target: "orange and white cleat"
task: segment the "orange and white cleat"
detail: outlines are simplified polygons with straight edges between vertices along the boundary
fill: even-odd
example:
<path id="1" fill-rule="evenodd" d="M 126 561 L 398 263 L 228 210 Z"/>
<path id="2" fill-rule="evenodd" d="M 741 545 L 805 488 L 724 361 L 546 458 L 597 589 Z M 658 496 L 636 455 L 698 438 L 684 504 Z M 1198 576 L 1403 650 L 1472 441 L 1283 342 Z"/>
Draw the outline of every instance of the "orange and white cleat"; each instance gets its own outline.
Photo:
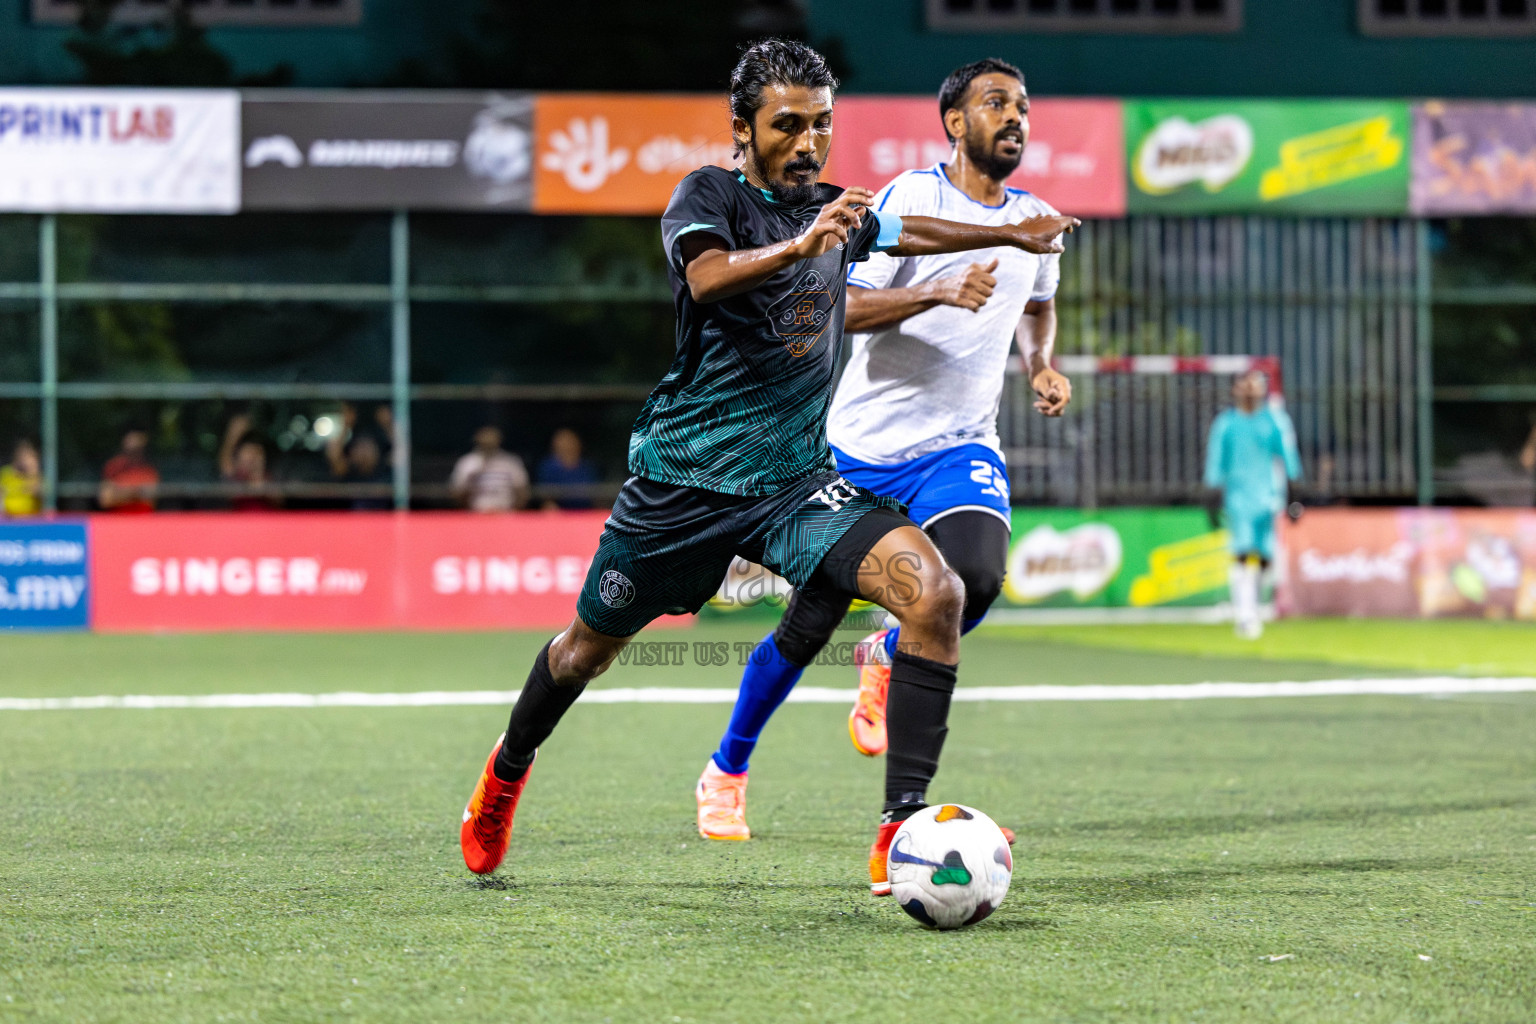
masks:
<path id="1" fill-rule="evenodd" d="M 888 857 L 891 844 L 902 822 L 890 822 L 879 824 L 876 840 L 870 848 L 869 859 L 870 889 L 873 896 L 887 896 L 892 892 L 888 874 Z"/>
<path id="2" fill-rule="evenodd" d="M 743 841 L 752 837 L 745 819 L 745 797 L 748 778 L 747 773 L 733 774 L 722 771 L 711 757 L 700 777 L 696 789 L 698 831 L 705 839 Z"/>
<path id="3" fill-rule="evenodd" d="M 493 766 L 504 739 L 504 733 L 494 745 L 473 795 L 464 812 L 461 828 L 461 847 L 466 865 L 473 873 L 486 874 L 494 872 L 504 859 L 517 805 L 531 769 L 515 782 L 505 782 L 494 775 Z"/>
<path id="4" fill-rule="evenodd" d="M 864 638 L 856 648 L 859 667 L 859 687 L 855 704 L 849 716 L 849 732 L 854 746 L 862 754 L 873 757 L 883 754 L 887 748 L 886 708 L 891 669 L 883 644 L 889 630 L 880 630 Z"/>

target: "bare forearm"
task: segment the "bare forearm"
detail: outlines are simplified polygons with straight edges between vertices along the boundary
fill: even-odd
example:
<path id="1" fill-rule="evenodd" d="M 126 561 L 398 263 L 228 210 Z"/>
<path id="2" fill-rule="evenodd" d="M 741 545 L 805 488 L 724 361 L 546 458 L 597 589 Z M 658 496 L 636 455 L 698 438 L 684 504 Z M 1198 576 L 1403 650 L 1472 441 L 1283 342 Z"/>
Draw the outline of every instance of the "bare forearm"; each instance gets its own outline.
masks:
<path id="1" fill-rule="evenodd" d="M 782 242 L 751 250 L 727 251 L 720 249 L 708 249 L 687 264 L 686 276 L 692 298 L 697 302 L 712 303 L 752 290 L 774 274 L 799 260 L 796 239 Z"/>
<path id="2" fill-rule="evenodd" d="M 894 256 L 912 256 L 951 253 L 1000 246 L 1017 246 L 1020 232 L 1016 225 L 980 225 L 964 224 L 928 217 L 913 216 L 902 218 L 902 230 L 897 246 L 889 251 Z"/>
<path id="3" fill-rule="evenodd" d="M 848 300 L 845 321 L 845 330 L 851 332 L 868 332 L 891 326 L 941 304 L 931 281 L 924 284 L 901 288 L 877 289 L 850 287 L 847 291 Z"/>
<path id="4" fill-rule="evenodd" d="M 1026 372 L 1032 377 L 1049 366 L 1054 356 L 1054 348 L 1057 331 L 1057 317 L 1054 304 L 1044 306 L 1033 312 L 1026 312 L 1020 321 L 1016 334 Z"/>

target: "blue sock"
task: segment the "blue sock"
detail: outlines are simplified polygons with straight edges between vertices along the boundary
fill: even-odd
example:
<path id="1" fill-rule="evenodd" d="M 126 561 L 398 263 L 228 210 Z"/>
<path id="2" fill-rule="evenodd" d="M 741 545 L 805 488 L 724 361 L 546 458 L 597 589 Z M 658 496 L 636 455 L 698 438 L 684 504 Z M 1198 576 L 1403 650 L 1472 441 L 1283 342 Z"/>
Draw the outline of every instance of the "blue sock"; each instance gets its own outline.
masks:
<path id="1" fill-rule="evenodd" d="M 889 629 L 884 639 L 885 652 L 889 656 L 894 656 L 899 639 L 899 627 Z M 983 621 L 984 616 L 973 619 L 963 620 L 961 634 L 963 635 L 969 632 Z"/>
<path id="2" fill-rule="evenodd" d="M 764 726 L 801 677 L 804 668 L 791 664 L 780 652 L 770 633 L 755 648 L 744 671 L 737 700 L 726 732 L 713 759 L 717 767 L 731 775 L 748 771 L 748 760 L 757 743 Z"/>

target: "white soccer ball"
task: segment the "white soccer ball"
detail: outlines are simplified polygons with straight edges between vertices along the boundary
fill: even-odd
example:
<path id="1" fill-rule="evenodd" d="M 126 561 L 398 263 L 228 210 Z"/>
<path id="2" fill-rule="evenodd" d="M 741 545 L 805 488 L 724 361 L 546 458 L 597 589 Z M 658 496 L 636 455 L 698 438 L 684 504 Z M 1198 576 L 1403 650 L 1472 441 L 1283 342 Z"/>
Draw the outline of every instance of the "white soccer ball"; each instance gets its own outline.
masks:
<path id="1" fill-rule="evenodd" d="M 894 836 L 888 855 L 888 874 L 894 898 L 910 916 L 928 927 L 944 930 L 958 928 L 980 922 L 998 908 L 1010 887 L 1013 862 L 1007 839 L 990 817 L 976 809 L 956 804 L 930 806 L 905 821 Z"/>

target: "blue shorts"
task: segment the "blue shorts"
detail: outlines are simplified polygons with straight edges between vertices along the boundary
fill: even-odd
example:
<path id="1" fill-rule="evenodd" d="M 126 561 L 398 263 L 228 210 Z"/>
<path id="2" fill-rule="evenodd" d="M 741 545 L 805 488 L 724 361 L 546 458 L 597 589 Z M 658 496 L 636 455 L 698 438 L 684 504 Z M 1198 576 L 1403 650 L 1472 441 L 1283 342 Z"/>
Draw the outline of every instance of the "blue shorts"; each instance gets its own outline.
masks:
<path id="1" fill-rule="evenodd" d="M 1011 525 L 1009 481 L 1005 467 L 998 453 L 984 445 L 966 444 L 905 462 L 887 465 L 863 463 L 833 447 L 838 469 L 847 480 L 878 495 L 897 499 L 908 507 L 908 517 L 922 527 L 946 514 L 960 511 L 980 511 L 992 513 Z"/>
<path id="2" fill-rule="evenodd" d="M 1268 509 L 1257 511 L 1250 509 L 1235 509 L 1228 507 L 1225 511 L 1225 518 L 1230 537 L 1230 549 L 1235 556 L 1256 554 L 1265 561 L 1273 561 L 1275 554 L 1275 535 L 1274 526 L 1276 513 Z"/>

